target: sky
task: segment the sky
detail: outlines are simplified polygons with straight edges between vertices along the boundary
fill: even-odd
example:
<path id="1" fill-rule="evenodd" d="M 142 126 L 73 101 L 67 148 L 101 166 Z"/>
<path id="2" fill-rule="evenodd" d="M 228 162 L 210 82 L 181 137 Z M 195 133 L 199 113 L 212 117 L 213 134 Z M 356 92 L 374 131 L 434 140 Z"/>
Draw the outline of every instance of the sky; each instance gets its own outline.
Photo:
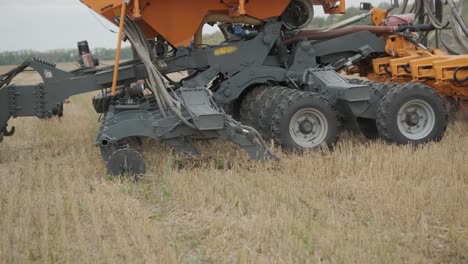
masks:
<path id="1" fill-rule="evenodd" d="M 92 49 L 94 47 L 115 48 L 116 44 L 117 35 L 110 32 L 107 28 L 116 30 L 115 26 L 95 14 L 78 0 L 0 0 L 0 31 L 2 35 L 0 42 L 0 51 L 12 51 L 28 49 L 43 51 L 64 48 L 75 48 L 77 42 L 83 40 L 88 40 Z M 356 0 L 347 0 L 347 5 L 356 5 L 364 1 Z M 206 31 L 214 31 L 208 27 Z M 317 9 L 316 15 L 321 14 Z M 371 1 L 374 2 L 383 2 L 381 1 Z"/>

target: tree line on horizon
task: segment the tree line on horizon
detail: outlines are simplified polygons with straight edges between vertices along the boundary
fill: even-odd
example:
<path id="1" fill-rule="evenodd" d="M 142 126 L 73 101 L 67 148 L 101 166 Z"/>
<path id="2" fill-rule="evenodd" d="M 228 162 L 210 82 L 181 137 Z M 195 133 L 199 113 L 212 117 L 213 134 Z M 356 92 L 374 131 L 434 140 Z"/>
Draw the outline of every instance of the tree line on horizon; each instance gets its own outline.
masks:
<path id="1" fill-rule="evenodd" d="M 77 49 L 59 49 L 43 52 L 31 50 L 10 51 L 0 52 L 0 65 L 16 65 L 20 64 L 26 60 L 34 58 L 40 58 L 55 63 L 63 63 L 74 62 L 78 60 L 79 58 Z M 96 48 L 91 51 L 93 56 L 101 61 L 105 61 L 114 60 L 115 56 L 115 49 L 100 48 Z M 122 48 L 121 60 L 126 60 L 131 59 L 133 55 L 131 48 Z"/>

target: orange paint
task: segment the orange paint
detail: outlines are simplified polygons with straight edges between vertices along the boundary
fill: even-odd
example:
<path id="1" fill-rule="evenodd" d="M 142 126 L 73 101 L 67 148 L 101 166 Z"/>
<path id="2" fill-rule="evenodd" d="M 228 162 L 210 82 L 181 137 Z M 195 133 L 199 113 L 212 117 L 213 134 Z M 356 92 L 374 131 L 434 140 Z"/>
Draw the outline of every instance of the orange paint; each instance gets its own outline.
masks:
<path id="1" fill-rule="evenodd" d="M 292 0 L 251 0 L 247 1 L 243 0 L 205 0 L 201 1 L 187 0 L 140 0 L 135 3 L 134 0 L 130 2 L 130 6 L 139 7 L 141 14 L 141 18 L 138 22 L 143 31 L 148 38 L 154 38 L 158 36 L 162 36 L 170 43 L 175 46 L 188 45 L 207 14 L 211 12 L 239 16 L 248 16 L 263 20 L 281 15 L 291 1 Z M 102 15 L 108 20 L 113 21 L 116 16 L 114 10 L 120 10 L 122 4 L 121 0 L 80 0 L 85 4 L 98 13 Z M 323 6 L 326 13 L 343 13 L 345 10 L 345 0 L 338 1 L 334 0 L 327 0 L 323 2 L 318 0 L 309 0 L 313 4 Z M 129 17 L 136 17 L 135 14 L 129 13 Z"/>
<path id="2" fill-rule="evenodd" d="M 124 2 L 121 6 L 120 22 L 118 39 L 117 46 L 116 55 L 114 65 L 114 70 L 112 87 L 111 92 L 112 96 L 116 96 L 116 89 L 118 78 L 119 65 L 120 61 L 121 49 L 122 40 L 125 22 L 126 10 L 127 5 Z"/>

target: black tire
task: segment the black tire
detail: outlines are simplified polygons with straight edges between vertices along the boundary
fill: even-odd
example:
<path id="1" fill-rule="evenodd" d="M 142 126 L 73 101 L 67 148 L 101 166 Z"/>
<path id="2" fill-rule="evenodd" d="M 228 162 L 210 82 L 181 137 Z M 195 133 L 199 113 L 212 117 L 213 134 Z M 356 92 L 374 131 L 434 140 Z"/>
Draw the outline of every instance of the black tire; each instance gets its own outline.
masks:
<path id="1" fill-rule="evenodd" d="M 258 122 L 259 118 L 260 110 L 265 101 L 268 94 L 270 92 L 271 86 L 265 85 L 259 85 L 250 90 L 244 97 L 241 103 L 240 110 L 240 120 L 243 124 L 254 128 L 258 130 L 259 126 Z"/>
<path id="2" fill-rule="evenodd" d="M 223 107 L 223 109 L 225 113 L 226 114 L 231 116 L 235 119 L 238 119 L 238 117 L 236 113 L 237 112 L 234 103 L 228 103 L 230 104 L 225 104 Z"/>
<path id="3" fill-rule="evenodd" d="M 362 118 L 358 118 L 357 121 L 360 131 L 364 136 L 366 138 L 370 140 L 380 139 L 380 135 L 377 128 L 376 121 L 375 119 Z"/>
<path id="4" fill-rule="evenodd" d="M 272 127 L 273 137 L 276 143 L 280 145 L 286 152 L 301 152 L 307 149 L 314 150 L 318 150 L 324 145 L 331 149 L 333 148 L 337 141 L 341 130 L 341 124 L 339 120 L 339 113 L 327 99 L 317 94 L 310 92 L 296 91 L 288 97 L 278 106 L 273 115 L 272 122 Z M 311 122 L 307 117 L 307 129 L 304 129 L 305 132 L 298 132 L 298 134 L 292 135 L 293 128 L 291 126 L 292 119 L 303 112 L 312 111 L 316 115 L 305 113 L 311 120 L 320 122 Z M 310 136 L 318 142 L 313 142 L 305 139 L 301 142 L 308 142 L 311 144 L 300 144 L 297 140 L 300 136 L 299 134 L 305 135 L 305 137 Z M 322 136 L 315 137 L 312 133 L 317 128 L 323 131 Z M 303 130 L 300 124 L 298 130 Z M 316 118 L 317 114 L 321 118 Z M 326 123 L 326 128 L 323 127 Z"/>
<path id="5" fill-rule="evenodd" d="M 446 108 L 447 108 L 449 113 L 451 114 L 458 113 L 461 109 L 461 102 L 463 102 L 459 99 L 456 99 L 452 97 L 447 97 L 446 100 Z"/>
<path id="6" fill-rule="evenodd" d="M 377 126 L 380 136 L 387 141 L 391 143 L 402 144 L 411 144 L 416 145 L 439 140 L 442 138 L 446 130 L 448 122 L 448 114 L 441 96 L 436 93 L 430 86 L 420 83 L 408 83 L 396 87 L 391 90 L 385 95 L 377 112 Z"/>
<path id="7" fill-rule="evenodd" d="M 280 104 L 283 101 L 289 96 L 296 91 L 290 88 L 286 87 L 278 86 L 274 86 L 276 87 L 271 88 L 271 92 L 269 92 L 266 98 L 265 104 L 260 106 L 262 107 L 260 111 L 259 118 L 259 127 L 260 127 L 259 131 L 261 135 L 262 135 L 264 139 L 268 140 L 272 139 L 272 129 L 271 127 L 273 115 L 276 109 Z"/>
<path id="8" fill-rule="evenodd" d="M 371 86 L 370 97 L 369 99 L 371 104 L 372 105 L 376 106 L 376 110 L 377 112 L 379 106 L 380 106 L 382 100 L 387 93 L 392 89 L 401 85 L 398 83 L 392 82 L 380 83 L 374 82 L 372 82 L 367 84 Z"/>
<path id="9" fill-rule="evenodd" d="M 365 82 L 367 83 L 362 83 L 370 86 L 371 87 L 369 99 L 369 102 L 374 112 L 377 112 L 383 98 L 389 91 L 399 85 L 398 83 L 390 82 L 385 83 L 369 82 Z M 361 133 L 368 139 L 372 140 L 381 138 L 380 137 L 375 119 L 362 118 L 358 118 L 357 120 Z"/>

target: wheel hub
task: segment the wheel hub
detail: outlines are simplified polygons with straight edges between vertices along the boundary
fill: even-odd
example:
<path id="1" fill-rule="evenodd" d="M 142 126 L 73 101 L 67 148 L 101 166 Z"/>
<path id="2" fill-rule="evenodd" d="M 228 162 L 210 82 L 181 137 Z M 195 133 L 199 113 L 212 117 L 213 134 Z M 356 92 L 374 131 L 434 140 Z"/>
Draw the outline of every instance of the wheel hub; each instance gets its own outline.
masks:
<path id="1" fill-rule="evenodd" d="M 327 120 L 323 113 L 316 109 L 312 108 L 304 108 L 295 113 L 291 119 L 290 124 L 290 133 L 291 137 L 295 143 L 304 148 L 313 148 L 319 146 L 324 143 L 325 140 L 328 133 L 328 125 Z"/>
<path id="2" fill-rule="evenodd" d="M 418 125 L 421 119 L 419 115 L 416 111 L 413 111 L 408 113 L 407 112 L 405 121 L 409 126 L 413 127 Z"/>
<path id="3" fill-rule="evenodd" d="M 299 131 L 303 134 L 308 134 L 312 133 L 314 128 L 314 124 L 308 119 L 306 119 L 300 123 L 299 127 Z"/>
<path id="4" fill-rule="evenodd" d="M 400 109 L 398 115 L 397 122 L 399 131 L 407 138 L 413 140 L 418 140 L 422 139 L 426 137 L 431 133 L 435 126 L 435 115 L 434 111 L 430 105 L 425 101 L 416 99 L 406 102 Z"/>

